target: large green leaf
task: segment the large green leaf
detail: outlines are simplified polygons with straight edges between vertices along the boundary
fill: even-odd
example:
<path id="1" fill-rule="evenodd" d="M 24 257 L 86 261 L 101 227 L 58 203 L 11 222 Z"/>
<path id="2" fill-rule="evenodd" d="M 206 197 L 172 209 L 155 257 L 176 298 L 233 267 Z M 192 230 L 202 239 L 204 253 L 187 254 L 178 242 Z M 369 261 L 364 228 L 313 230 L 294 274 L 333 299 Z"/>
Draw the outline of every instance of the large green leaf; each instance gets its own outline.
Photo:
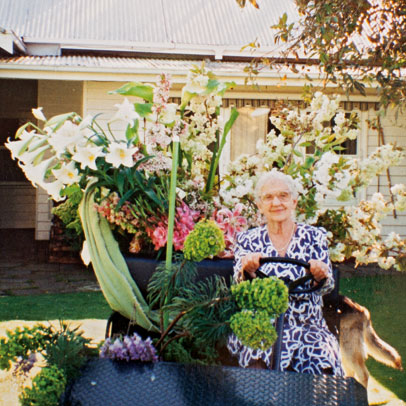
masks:
<path id="1" fill-rule="evenodd" d="M 152 113 L 152 108 L 153 104 L 151 103 L 136 103 L 134 104 L 135 108 L 135 111 L 142 117 L 146 117 L 150 114 Z"/>
<path id="2" fill-rule="evenodd" d="M 133 188 L 132 190 L 128 190 L 121 198 L 118 203 L 116 207 L 116 210 L 119 210 L 124 203 L 135 193 L 135 190 Z"/>
<path id="3" fill-rule="evenodd" d="M 115 178 L 115 182 L 117 186 L 120 196 L 122 196 L 123 195 L 125 179 L 125 175 L 124 173 L 120 171 Z"/>
<path id="4" fill-rule="evenodd" d="M 164 209 L 164 207 L 163 203 L 158 197 L 154 191 L 155 190 L 150 189 L 146 189 L 144 192 L 146 193 L 149 198 L 161 208 Z"/>
<path id="5" fill-rule="evenodd" d="M 138 82 L 129 82 L 124 85 L 118 89 L 114 91 L 108 92 L 113 94 L 116 93 L 123 95 L 140 97 L 148 102 L 153 103 L 153 87 L 150 85 L 146 85 L 142 83 Z"/>
<path id="6" fill-rule="evenodd" d="M 223 149 L 226 143 L 227 136 L 239 114 L 236 108 L 232 108 L 229 120 L 225 123 L 223 134 L 217 151 L 214 155 L 206 185 L 205 191 L 208 192 L 213 188 L 215 176 L 219 162 L 220 157 Z"/>

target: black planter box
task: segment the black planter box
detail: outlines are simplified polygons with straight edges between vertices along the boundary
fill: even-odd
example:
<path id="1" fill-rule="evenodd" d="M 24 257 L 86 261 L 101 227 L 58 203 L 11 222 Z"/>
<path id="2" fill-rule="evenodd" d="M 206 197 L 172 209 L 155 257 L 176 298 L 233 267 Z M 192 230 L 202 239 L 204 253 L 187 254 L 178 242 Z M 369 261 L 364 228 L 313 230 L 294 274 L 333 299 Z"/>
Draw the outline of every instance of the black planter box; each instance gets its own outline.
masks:
<path id="1" fill-rule="evenodd" d="M 128 256 L 124 257 L 132 277 L 143 294 L 146 297 L 148 283 L 151 276 L 160 262 L 155 259 L 139 257 L 132 257 Z M 212 260 L 204 260 L 198 263 L 197 262 L 198 276 L 198 280 L 200 280 L 215 275 L 223 276 L 228 283 L 233 273 L 233 260 L 229 259 L 214 259 Z"/>
<path id="2" fill-rule="evenodd" d="M 231 367 L 189 365 L 163 362 L 153 363 L 121 362 L 104 359 L 96 359 L 87 363 L 81 375 L 67 390 L 61 402 L 61 406 L 172 406 L 296 406 L 368 406 L 366 390 L 352 378 L 343 378 L 326 375 L 319 376 L 277 371 Z"/>

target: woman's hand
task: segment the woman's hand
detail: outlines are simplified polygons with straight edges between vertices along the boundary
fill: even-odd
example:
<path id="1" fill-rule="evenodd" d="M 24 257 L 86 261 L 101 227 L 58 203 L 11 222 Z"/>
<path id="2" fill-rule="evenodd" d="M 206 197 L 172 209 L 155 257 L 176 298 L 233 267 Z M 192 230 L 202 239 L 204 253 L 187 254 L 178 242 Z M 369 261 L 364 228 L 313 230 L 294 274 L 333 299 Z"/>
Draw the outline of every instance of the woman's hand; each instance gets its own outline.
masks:
<path id="1" fill-rule="evenodd" d="M 313 276 L 316 281 L 319 282 L 323 279 L 327 278 L 329 269 L 327 264 L 319 260 L 311 260 L 309 261 L 310 267 L 310 272 Z"/>
<path id="2" fill-rule="evenodd" d="M 237 281 L 241 281 L 245 280 L 244 271 L 248 273 L 251 277 L 255 279 L 256 275 L 255 271 L 259 268 L 260 264 L 259 260 L 262 256 L 261 253 L 251 253 L 242 257 L 241 264 L 241 268 L 237 277 Z"/>

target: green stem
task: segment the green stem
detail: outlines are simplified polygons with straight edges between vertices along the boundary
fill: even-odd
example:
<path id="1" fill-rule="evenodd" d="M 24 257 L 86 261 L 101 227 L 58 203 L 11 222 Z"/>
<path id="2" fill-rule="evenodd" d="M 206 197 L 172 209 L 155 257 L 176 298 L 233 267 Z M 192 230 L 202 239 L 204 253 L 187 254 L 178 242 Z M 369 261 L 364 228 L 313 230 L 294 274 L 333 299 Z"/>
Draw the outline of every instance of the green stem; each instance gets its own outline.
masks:
<path id="1" fill-rule="evenodd" d="M 179 141 L 173 141 L 172 162 L 172 167 L 170 183 L 169 197 L 168 230 L 167 234 L 166 257 L 166 268 L 170 270 L 172 265 L 173 245 L 173 239 L 174 225 L 175 215 L 176 195 L 177 173 L 178 160 L 179 150 Z M 163 325 L 164 329 L 167 327 L 169 318 L 167 312 L 164 315 L 164 321 Z M 167 296 L 165 302 L 167 303 L 169 299 Z"/>

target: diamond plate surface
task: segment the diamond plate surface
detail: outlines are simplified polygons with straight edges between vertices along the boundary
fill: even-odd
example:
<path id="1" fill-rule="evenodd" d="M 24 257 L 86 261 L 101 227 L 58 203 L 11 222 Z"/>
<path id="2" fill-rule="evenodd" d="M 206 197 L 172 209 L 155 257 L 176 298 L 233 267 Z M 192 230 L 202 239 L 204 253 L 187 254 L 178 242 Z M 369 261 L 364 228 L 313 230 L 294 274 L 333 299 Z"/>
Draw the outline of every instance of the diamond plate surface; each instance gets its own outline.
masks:
<path id="1" fill-rule="evenodd" d="M 335 406 L 368 406 L 366 390 L 353 379 L 286 372 L 232 367 L 186 365 L 182 364 L 161 362 L 150 364 L 120 362 L 103 359 L 89 361 L 82 374 L 67 390 L 61 402 L 62 406 L 131 406 L 135 405 L 152 406 L 171 406 L 208 406 L 304 406 Z"/>

